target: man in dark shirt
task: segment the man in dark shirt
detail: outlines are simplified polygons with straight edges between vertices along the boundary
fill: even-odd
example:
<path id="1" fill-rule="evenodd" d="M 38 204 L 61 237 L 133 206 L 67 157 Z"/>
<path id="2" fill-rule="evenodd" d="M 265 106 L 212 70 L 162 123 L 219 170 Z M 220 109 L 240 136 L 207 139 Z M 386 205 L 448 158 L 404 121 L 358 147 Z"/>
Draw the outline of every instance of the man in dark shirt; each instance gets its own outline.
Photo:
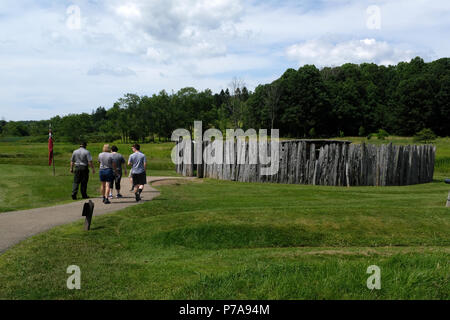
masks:
<path id="1" fill-rule="evenodd" d="M 87 194 L 87 186 L 89 178 L 89 170 L 88 166 L 92 168 L 92 173 L 95 174 L 95 171 L 90 152 L 86 149 L 87 145 L 86 141 L 80 144 L 80 148 L 74 151 L 72 155 L 70 167 L 70 172 L 74 174 L 74 179 L 72 193 L 72 199 L 77 201 L 77 195 L 80 184 L 81 184 L 81 193 L 84 200 L 90 197 Z"/>

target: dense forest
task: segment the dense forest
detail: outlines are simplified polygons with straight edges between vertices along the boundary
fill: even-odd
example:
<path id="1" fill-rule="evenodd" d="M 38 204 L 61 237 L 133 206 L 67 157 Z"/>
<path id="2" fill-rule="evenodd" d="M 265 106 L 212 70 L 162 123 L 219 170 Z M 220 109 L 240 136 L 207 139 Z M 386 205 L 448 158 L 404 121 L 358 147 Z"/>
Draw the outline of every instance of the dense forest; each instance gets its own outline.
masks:
<path id="1" fill-rule="evenodd" d="M 305 65 L 297 70 L 289 69 L 278 79 L 269 84 L 259 85 L 253 92 L 249 92 L 242 80 L 234 79 L 226 90 L 215 94 L 210 90 L 198 91 L 193 88 L 184 88 L 175 93 L 160 92 L 151 96 L 140 96 L 128 93 L 108 109 L 99 107 L 91 113 L 73 114 L 41 121 L 0 122 L 0 136 L 33 136 L 44 140 L 50 123 L 57 139 L 74 142 L 84 139 L 91 141 L 110 141 L 120 139 L 125 142 L 136 141 L 149 141 L 169 139 L 173 130 L 179 128 L 191 129 L 195 120 L 202 120 L 204 130 L 214 127 L 223 130 L 227 128 L 278 128 L 282 137 L 301 137 L 364 136 L 382 129 L 394 135 L 412 135 L 425 128 L 432 129 L 438 136 L 450 136 L 450 58 L 444 58 L 428 63 L 418 57 L 408 62 L 402 62 L 395 66 L 379 66 L 375 64 L 345 64 L 339 67 L 326 67 L 319 70 L 313 65 Z"/>

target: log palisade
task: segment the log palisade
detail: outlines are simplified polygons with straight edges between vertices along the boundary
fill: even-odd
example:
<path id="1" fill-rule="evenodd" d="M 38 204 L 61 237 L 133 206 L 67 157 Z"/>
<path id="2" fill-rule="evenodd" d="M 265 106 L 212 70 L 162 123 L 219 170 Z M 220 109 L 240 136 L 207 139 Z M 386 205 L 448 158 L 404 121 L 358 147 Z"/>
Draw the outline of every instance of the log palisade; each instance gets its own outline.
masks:
<path id="1" fill-rule="evenodd" d="M 280 141 L 279 160 L 279 169 L 276 175 L 268 176 L 260 175 L 260 169 L 268 166 L 258 163 L 249 163 L 250 155 L 258 154 L 261 145 L 257 144 L 256 148 L 249 148 L 249 142 L 243 139 L 238 139 L 234 142 L 223 142 L 223 164 L 206 164 L 205 158 L 216 156 L 213 154 L 205 154 L 202 165 L 194 165 L 194 143 L 190 148 L 185 148 L 187 142 L 178 142 L 177 147 L 180 151 L 184 161 L 176 166 L 176 172 L 184 176 L 193 176 L 243 182 L 260 182 L 338 186 L 397 186 L 418 184 L 431 182 L 433 178 L 436 148 L 432 145 L 408 145 L 408 146 L 385 144 L 379 146 L 368 144 L 352 144 L 348 141 L 314 140 L 298 140 Z M 225 151 L 235 148 L 234 159 L 225 159 L 234 154 Z M 270 144 L 267 144 L 267 154 L 270 155 Z M 208 143 L 204 143 L 202 149 L 205 150 Z"/>

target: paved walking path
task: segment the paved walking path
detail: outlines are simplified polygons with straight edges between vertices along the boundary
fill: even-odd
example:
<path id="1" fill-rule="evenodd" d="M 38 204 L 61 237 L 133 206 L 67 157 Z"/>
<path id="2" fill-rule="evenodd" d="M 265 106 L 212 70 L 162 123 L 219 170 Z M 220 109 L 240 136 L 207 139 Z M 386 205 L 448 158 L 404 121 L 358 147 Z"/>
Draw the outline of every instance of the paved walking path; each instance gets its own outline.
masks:
<path id="1" fill-rule="evenodd" d="M 65 224 L 85 218 L 81 216 L 84 203 L 89 200 L 79 200 L 71 203 L 57 206 L 10 212 L 0 213 L 0 254 L 12 246 L 30 237 L 48 230 L 56 226 Z M 128 177 L 122 180 L 122 188 L 121 192 L 124 198 L 120 199 L 113 198 L 110 205 L 106 205 L 102 203 L 102 198 L 91 198 L 95 205 L 93 222 L 95 223 L 95 216 L 97 216 L 117 211 L 130 206 L 150 201 L 161 193 L 147 184 L 141 196 L 142 200 L 137 203 L 133 193 L 129 191 L 131 187 Z M 164 184 L 172 180 L 187 179 L 182 177 L 149 177 L 148 182 L 152 183 L 154 182 Z M 189 181 L 193 178 L 187 178 Z"/>

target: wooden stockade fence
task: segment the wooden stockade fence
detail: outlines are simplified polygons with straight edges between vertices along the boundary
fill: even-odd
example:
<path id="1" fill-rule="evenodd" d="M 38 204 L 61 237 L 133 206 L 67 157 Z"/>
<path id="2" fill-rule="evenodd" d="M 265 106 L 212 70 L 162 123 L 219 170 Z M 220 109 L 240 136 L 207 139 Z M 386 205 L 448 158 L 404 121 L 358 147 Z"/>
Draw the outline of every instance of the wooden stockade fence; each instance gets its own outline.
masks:
<path id="1" fill-rule="evenodd" d="M 192 176 L 244 182 L 262 182 L 338 186 L 395 186 L 419 184 L 431 182 L 433 178 L 436 148 L 431 145 L 410 145 L 406 146 L 387 144 L 381 145 L 351 144 L 347 141 L 327 141 L 303 140 L 281 141 L 279 153 L 280 158 L 278 174 L 270 176 L 260 175 L 260 168 L 269 166 L 249 163 L 249 153 L 258 152 L 258 147 L 249 149 L 249 143 L 242 139 L 237 139 L 234 146 L 235 154 L 234 164 L 226 164 L 228 142 L 223 143 L 224 164 L 216 164 L 206 165 L 204 159 L 201 165 L 194 165 L 194 143 L 191 148 L 191 154 L 183 153 L 183 148 L 187 142 L 178 142 L 179 154 L 183 156 L 183 163 L 176 165 L 176 171 L 185 176 Z M 267 153 L 270 157 L 270 143 L 267 143 Z M 240 164 L 239 160 L 245 158 L 245 164 Z M 202 147 L 202 154 L 205 149 L 205 142 Z M 241 143 L 241 149 L 236 147 Z"/>

